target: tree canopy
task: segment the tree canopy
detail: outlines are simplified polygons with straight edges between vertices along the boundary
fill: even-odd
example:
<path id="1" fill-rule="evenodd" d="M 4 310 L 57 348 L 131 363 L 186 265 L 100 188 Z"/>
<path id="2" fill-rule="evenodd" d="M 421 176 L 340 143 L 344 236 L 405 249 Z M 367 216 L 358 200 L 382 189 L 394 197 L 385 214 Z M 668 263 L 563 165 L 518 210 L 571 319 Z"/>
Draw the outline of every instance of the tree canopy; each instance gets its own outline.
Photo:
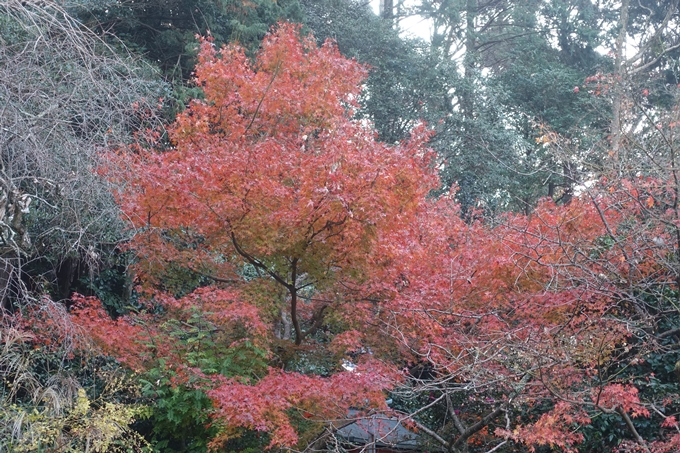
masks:
<path id="1" fill-rule="evenodd" d="M 347 451 L 398 446 L 389 440 L 410 432 L 420 451 L 468 452 L 675 452 L 680 447 L 680 323 L 678 314 L 680 239 L 676 137 L 680 91 L 675 74 L 677 2 L 632 4 L 573 1 L 524 2 L 483 0 L 384 2 L 379 17 L 363 2 L 351 0 L 40 4 L 0 1 L 0 99 L 0 269 L 0 451 L 172 452 Z M 430 24 L 430 40 L 406 37 L 401 27 L 410 14 Z M 380 419 L 400 434 L 381 436 Z M 366 437 L 347 435 L 360 426 L 369 427 Z"/>

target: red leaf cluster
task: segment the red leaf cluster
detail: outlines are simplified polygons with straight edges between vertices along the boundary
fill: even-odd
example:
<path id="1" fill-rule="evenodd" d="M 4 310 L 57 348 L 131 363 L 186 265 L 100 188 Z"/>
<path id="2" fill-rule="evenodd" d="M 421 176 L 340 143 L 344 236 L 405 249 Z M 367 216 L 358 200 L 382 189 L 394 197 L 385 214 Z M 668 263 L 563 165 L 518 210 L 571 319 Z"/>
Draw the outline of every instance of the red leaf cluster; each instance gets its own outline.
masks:
<path id="1" fill-rule="evenodd" d="M 291 322 L 295 338 L 292 355 L 318 349 L 359 362 L 358 370 L 321 377 L 269 368 L 266 375 L 248 379 L 208 376 L 217 422 L 226 425 L 215 446 L 234 435 L 234 429 L 243 428 L 273 433 L 272 446 L 292 446 L 299 440 L 289 415 L 296 410 L 312 421 L 344 417 L 349 409 L 383 406 L 384 390 L 400 379 L 395 370 L 410 369 L 412 392 L 425 391 L 433 406 L 461 394 L 470 395 L 452 415 L 475 407 L 475 433 L 458 427 L 463 443 L 482 431 L 531 446 L 546 445 L 571 452 L 582 439 L 577 427 L 590 423 L 594 412 L 618 413 L 624 418 L 651 415 L 633 383 L 601 371 L 609 364 L 643 360 L 629 352 L 634 322 L 645 323 L 635 311 L 633 287 L 671 284 L 666 267 L 673 228 L 680 226 L 673 204 L 674 188 L 653 179 L 603 181 L 564 207 L 543 200 L 530 216 L 509 214 L 494 227 L 481 221 L 463 222 L 453 196 L 428 197 L 438 184 L 431 153 L 424 147 L 429 134 L 424 126 L 416 127 L 409 141 L 391 146 L 377 142 L 369 124 L 351 118 L 365 68 L 342 57 L 330 42 L 319 48 L 294 25 L 282 24 L 266 38 L 254 63 L 236 45 L 216 50 L 209 42 L 203 42 L 195 77 L 206 96 L 179 115 L 169 131 L 170 149 L 147 149 L 140 145 L 111 159 L 111 167 L 121 179 L 120 204 L 138 232 L 131 245 L 140 258 L 137 274 L 155 311 L 111 320 L 93 300 L 78 297 L 77 319 L 108 352 L 135 370 L 143 370 L 160 358 L 180 366 L 189 351 L 178 347 L 162 326 L 170 319 L 186 323 L 196 313 L 217 332 L 220 344 L 230 346 L 247 339 L 267 351 L 269 359 L 288 338 L 274 334 L 274 320 Z M 172 264 L 213 282 L 179 299 L 159 291 L 163 272 Z M 534 415 L 490 428 L 504 413 L 521 406 Z M 606 87 L 603 75 L 586 82 Z M 427 383 L 412 369 L 428 369 Z M 678 440 L 674 438 L 655 446 L 660 451 Z M 311 339 L 323 329 L 326 343 Z M 655 349 L 651 342 L 637 351 Z"/>

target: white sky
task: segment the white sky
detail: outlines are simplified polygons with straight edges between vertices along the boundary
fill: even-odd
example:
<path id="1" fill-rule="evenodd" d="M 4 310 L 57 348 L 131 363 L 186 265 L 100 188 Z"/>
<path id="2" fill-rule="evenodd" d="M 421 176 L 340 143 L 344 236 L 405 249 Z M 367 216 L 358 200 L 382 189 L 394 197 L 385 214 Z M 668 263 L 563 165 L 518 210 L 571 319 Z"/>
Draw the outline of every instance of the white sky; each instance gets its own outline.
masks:
<path id="1" fill-rule="evenodd" d="M 425 20 L 419 17 L 410 17 L 400 21 L 399 24 L 402 34 L 407 35 L 413 35 L 421 38 L 427 41 L 429 41 L 431 33 L 429 25 Z M 370 0 L 371 5 L 375 13 L 379 15 L 380 0 Z M 409 4 L 408 0 L 404 4 Z"/>
<path id="2" fill-rule="evenodd" d="M 402 35 L 409 35 L 421 38 L 429 42 L 431 35 L 431 28 L 429 22 L 420 17 L 409 17 L 400 21 L 399 24 Z M 629 35 L 626 47 L 626 55 L 629 57 L 636 54 L 637 48 Z M 369 0 L 375 14 L 379 14 L 380 4 L 380 0 Z M 596 50 L 602 54 L 606 54 L 612 49 L 601 46 Z M 403 3 L 407 5 L 413 4 L 412 0 L 403 0 Z M 399 1 L 397 0 L 395 4 Z"/>

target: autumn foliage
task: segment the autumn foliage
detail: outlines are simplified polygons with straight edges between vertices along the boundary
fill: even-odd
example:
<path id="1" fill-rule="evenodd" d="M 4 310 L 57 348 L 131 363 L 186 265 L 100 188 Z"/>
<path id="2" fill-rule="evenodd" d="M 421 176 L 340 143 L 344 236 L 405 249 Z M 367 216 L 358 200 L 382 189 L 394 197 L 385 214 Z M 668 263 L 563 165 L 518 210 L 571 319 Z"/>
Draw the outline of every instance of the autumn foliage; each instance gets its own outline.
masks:
<path id="1" fill-rule="evenodd" d="M 112 155 L 107 174 L 121 183 L 117 198 L 137 233 L 130 246 L 140 259 L 135 269 L 142 297 L 136 312 L 112 321 L 95 300 L 76 296 L 75 317 L 105 351 L 139 374 L 162 365 L 176 386 L 194 386 L 211 398 L 213 423 L 221 428 L 212 444 L 217 447 L 247 430 L 270 433 L 269 448 L 299 446 L 302 434 L 291 419 L 302 416 L 317 431 L 323 421 L 346 418 L 350 408 L 365 410 L 385 409 L 386 390 L 414 407 L 411 423 L 448 451 L 463 451 L 465 445 L 533 449 L 538 446 L 577 452 L 585 427 L 614 416 L 626 428 L 632 447 L 663 452 L 680 442 L 669 430 L 648 444 L 635 427 L 635 419 L 652 419 L 667 430 L 674 429 L 678 395 L 643 379 L 645 358 L 667 347 L 643 312 L 665 309 L 639 303 L 651 293 L 677 294 L 677 285 L 664 266 L 673 237 L 674 214 L 659 207 L 672 193 L 654 180 L 601 181 L 565 207 L 543 200 L 530 216 L 509 214 L 493 227 L 481 220 L 463 222 L 452 194 L 431 197 L 438 184 L 433 157 L 425 145 L 429 133 L 424 125 L 414 129 L 410 140 L 394 145 L 378 143 L 369 123 L 352 119 L 352 113 L 366 69 L 340 55 L 331 42 L 318 48 L 311 37 L 301 37 L 297 26 L 283 23 L 266 38 L 254 63 L 236 45 L 216 50 L 208 40 L 203 41 L 195 80 L 206 96 L 179 115 L 169 130 L 170 147 L 138 145 Z M 449 421 L 440 431 L 419 421 L 419 414 L 440 407 Z M 185 277 L 196 283 L 184 292 L 168 282 Z M 341 370 L 343 358 L 358 366 L 354 371 Z"/>
<path id="2" fill-rule="evenodd" d="M 194 102 L 169 129 L 172 147 L 160 150 L 135 147 L 112 158 L 110 173 L 122 179 L 119 201 L 138 232 L 131 246 L 141 259 L 136 269 L 146 295 L 144 312 L 111 321 L 89 301 L 83 299 L 77 315 L 107 351 L 135 370 L 143 371 L 161 359 L 177 368 L 186 367 L 190 347 L 179 347 L 167 324 L 170 319 L 188 324 L 193 313 L 199 315 L 207 330 L 216 332 L 211 340 L 226 351 L 248 342 L 263 351 L 263 357 L 285 368 L 294 355 L 320 347 L 310 338 L 323 326 L 329 313 L 342 323 L 344 307 L 369 296 L 366 289 L 378 271 L 388 265 L 394 253 L 377 247 L 382 240 L 415 220 L 422 202 L 437 182 L 424 141 L 427 135 L 423 128 L 415 131 L 410 141 L 393 147 L 377 142 L 369 125 L 350 119 L 366 69 L 340 55 L 331 42 L 318 49 L 312 38 L 300 37 L 297 26 L 284 24 L 266 38 L 255 62 L 251 62 L 236 45 L 216 50 L 207 39 L 202 45 L 195 81 L 205 92 L 205 100 Z M 240 427 L 273 433 L 272 445 L 294 445 L 298 439 L 289 421 L 290 409 L 307 410 L 317 420 L 346 417 L 349 407 L 384 407 L 384 391 L 393 379 L 391 374 L 359 364 L 363 372 L 337 373 L 328 379 L 264 368 L 264 375 L 215 380 L 208 392 L 216 407 L 215 416 L 228 425 L 223 437 L 228 438 L 233 427 Z M 170 265 L 187 270 L 210 283 L 179 299 L 161 291 Z M 275 336 L 272 326 L 278 316 L 288 321 L 293 334 Z M 285 350 L 275 357 L 276 348 Z M 286 345 L 289 335 L 295 342 Z"/>

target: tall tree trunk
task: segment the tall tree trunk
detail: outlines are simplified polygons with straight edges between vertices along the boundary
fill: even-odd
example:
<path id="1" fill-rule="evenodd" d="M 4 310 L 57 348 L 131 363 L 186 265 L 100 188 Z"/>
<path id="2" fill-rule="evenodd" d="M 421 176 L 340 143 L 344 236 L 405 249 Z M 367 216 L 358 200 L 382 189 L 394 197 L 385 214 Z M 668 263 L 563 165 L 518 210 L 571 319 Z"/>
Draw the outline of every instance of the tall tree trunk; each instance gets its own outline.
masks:
<path id="1" fill-rule="evenodd" d="M 381 17 L 387 20 L 392 20 L 394 17 L 394 0 L 380 0 L 380 11 Z"/>
<path id="2" fill-rule="evenodd" d="M 616 40 L 615 47 L 614 81 L 611 129 L 610 132 L 612 149 L 611 150 L 612 157 L 614 161 L 614 165 L 618 167 L 621 160 L 620 152 L 621 144 L 621 119 L 623 103 L 623 82 L 626 67 L 625 62 L 625 49 L 629 16 L 629 10 L 630 0 L 622 0 L 620 12 L 619 25 L 619 33 Z M 616 168 L 619 173 L 621 168 Z"/>
<path id="3" fill-rule="evenodd" d="M 474 85 L 475 73 L 476 51 L 476 35 L 475 22 L 477 7 L 477 0 L 466 0 L 466 23 L 465 46 L 464 69 L 465 86 L 461 100 L 461 107 L 465 118 L 472 119 L 474 115 Z"/>
<path id="4" fill-rule="evenodd" d="M 561 200 L 564 205 L 568 205 L 572 201 L 574 194 L 574 187 L 576 183 L 576 171 L 573 164 L 569 161 L 565 161 L 562 166 L 563 166 L 564 191 L 561 197 Z"/>

